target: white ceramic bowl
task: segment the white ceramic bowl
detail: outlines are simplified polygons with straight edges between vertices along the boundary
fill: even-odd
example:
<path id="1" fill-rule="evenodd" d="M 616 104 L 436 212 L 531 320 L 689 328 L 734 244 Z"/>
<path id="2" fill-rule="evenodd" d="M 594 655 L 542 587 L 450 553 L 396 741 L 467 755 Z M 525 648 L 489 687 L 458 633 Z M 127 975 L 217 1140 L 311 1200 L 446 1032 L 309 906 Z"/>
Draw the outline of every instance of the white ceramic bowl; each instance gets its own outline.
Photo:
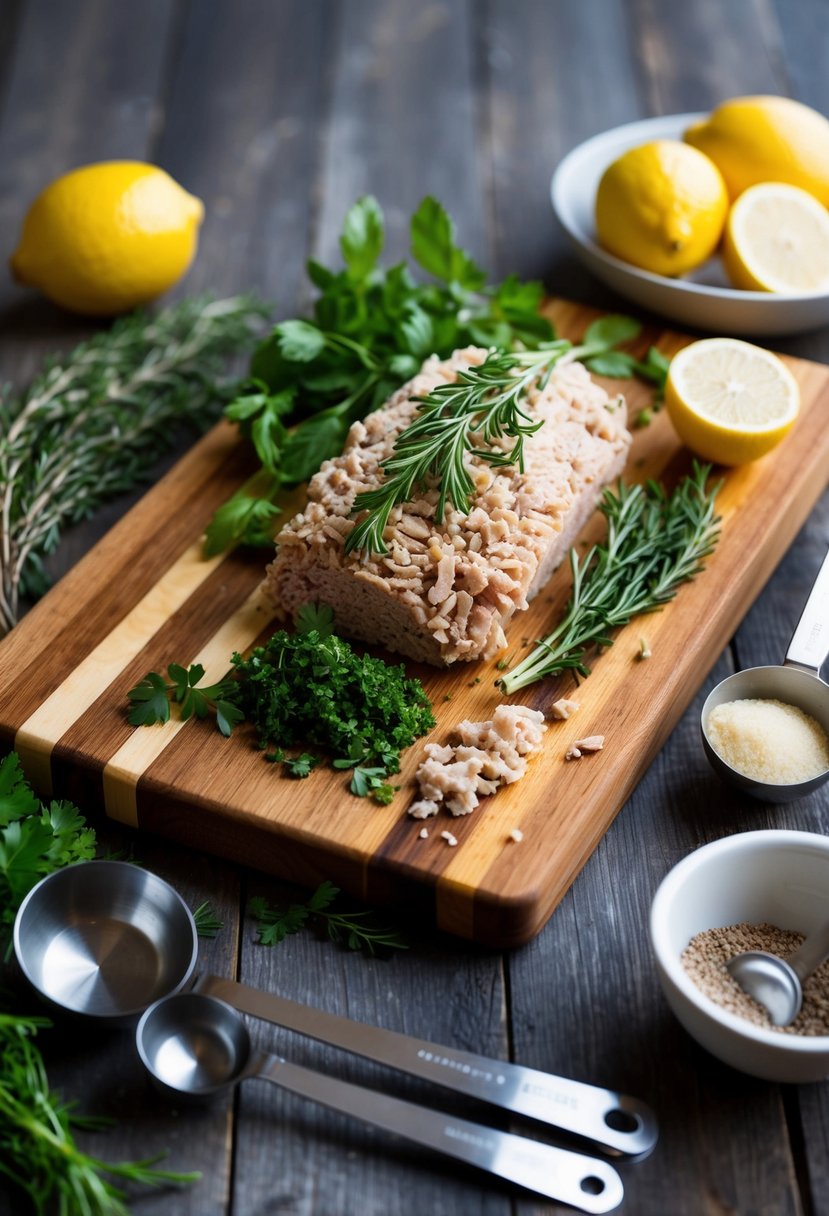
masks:
<path id="1" fill-rule="evenodd" d="M 782 295 L 738 290 L 730 287 L 719 257 L 714 257 L 687 277 L 674 279 L 646 272 L 604 251 L 596 240 L 594 208 L 597 185 L 606 167 L 627 149 L 654 139 L 681 139 L 686 128 L 706 114 L 689 113 L 659 117 L 628 124 L 593 137 L 569 152 L 557 167 L 550 184 L 553 209 L 583 263 L 601 280 L 636 304 L 689 326 L 716 333 L 761 336 L 779 336 L 813 330 L 829 324 L 829 292 Z"/>
<path id="2" fill-rule="evenodd" d="M 650 932 L 660 980 L 668 1003 L 686 1030 L 713 1055 L 743 1072 L 773 1081 L 794 1082 L 819 1081 L 829 1076 L 829 1036 L 801 1036 L 764 1029 L 722 1009 L 698 988 L 681 965 L 680 956 L 692 937 L 704 930 L 742 922 L 757 923 L 765 921 L 782 928 L 808 934 L 829 919 L 829 837 L 798 831 L 770 830 L 732 835 L 696 850 L 673 868 L 657 890 L 651 907 Z"/>

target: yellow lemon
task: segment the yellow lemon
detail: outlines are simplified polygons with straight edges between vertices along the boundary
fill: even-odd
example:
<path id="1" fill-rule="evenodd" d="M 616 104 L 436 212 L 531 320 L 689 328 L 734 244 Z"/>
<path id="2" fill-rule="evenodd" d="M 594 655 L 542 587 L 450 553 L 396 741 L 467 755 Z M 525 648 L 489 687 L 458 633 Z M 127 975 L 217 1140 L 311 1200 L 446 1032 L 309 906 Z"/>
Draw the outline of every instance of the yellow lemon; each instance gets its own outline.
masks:
<path id="1" fill-rule="evenodd" d="M 599 184 L 596 201 L 596 226 L 600 244 L 616 256 L 648 271 L 665 276 L 679 275 L 699 265 L 708 258 L 718 244 L 726 218 L 728 203 L 726 189 L 719 171 L 707 157 L 679 141 L 657 140 L 629 150 L 606 169 Z"/>
<path id="2" fill-rule="evenodd" d="M 51 300 L 72 311 L 95 316 L 113 315 L 144 303 L 167 291 L 187 270 L 196 252 L 198 228 L 203 217 L 203 205 L 157 166 L 132 161 L 112 161 L 83 166 L 56 179 L 38 197 L 27 212 L 19 245 L 11 260 L 12 273 L 19 283 L 39 288 Z"/>
<path id="3" fill-rule="evenodd" d="M 707 119 L 689 128 L 683 137 L 686 141 L 709 156 L 720 169 L 732 200 L 752 185 L 767 181 L 783 182 L 806 190 L 829 207 L 829 120 L 808 106 L 788 98 L 775 96 L 750 96 L 728 100 L 715 109 Z"/>
<path id="4" fill-rule="evenodd" d="M 763 183 L 751 187 L 740 195 L 729 213 L 723 250 L 723 261 L 733 285 L 743 289 L 784 293 L 794 293 L 829 290 L 829 213 L 812 195 L 796 187 L 778 183 Z"/>
<path id="5" fill-rule="evenodd" d="M 740 465 L 763 456 L 781 441 L 794 423 L 800 404 L 799 388 L 793 376 L 778 357 L 763 349 L 737 339 L 713 338 L 694 342 L 679 352 L 671 362 L 665 390 L 665 402 L 672 422 L 685 445 L 704 459 L 723 465 Z"/>

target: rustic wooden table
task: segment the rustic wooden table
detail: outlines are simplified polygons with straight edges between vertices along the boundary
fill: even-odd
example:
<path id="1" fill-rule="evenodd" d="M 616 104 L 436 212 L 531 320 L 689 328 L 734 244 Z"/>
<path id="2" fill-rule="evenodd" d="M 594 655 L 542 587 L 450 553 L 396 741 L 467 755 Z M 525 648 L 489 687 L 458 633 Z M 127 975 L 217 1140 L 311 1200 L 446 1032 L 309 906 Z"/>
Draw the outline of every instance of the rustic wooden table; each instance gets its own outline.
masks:
<path id="1" fill-rule="evenodd" d="M 426 192 L 439 196 L 459 220 L 463 242 L 495 273 L 544 278 L 552 291 L 603 306 L 620 304 L 576 265 L 549 213 L 548 176 L 561 155 L 591 133 L 648 115 L 703 109 L 732 94 L 787 93 L 829 113 L 829 7 L 824 0 L 732 0 L 727 4 L 672 4 L 665 0 L 329 0 L 147 0 L 136 6 L 101 0 L 4 0 L 0 34 L 0 234 L 9 254 L 27 205 L 48 179 L 79 163 L 122 156 L 157 161 L 206 202 L 200 253 L 183 291 L 259 289 L 287 316 L 306 305 L 305 257 L 333 258 L 343 211 L 363 191 L 378 194 L 389 218 L 391 255 L 403 254 L 406 217 Z M 829 787 L 805 801 L 778 808 L 743 799 L 717 785 L 702 755 L 696 722 L 704 692 L 734 667 L 779 661 L 829 537 L 829 495 L 824 497 L 653 766 L 542 933 L 528 946 L 503 956 L 415 931 L 411 952 L 388 960 L 367 960 L 301 934 L 272 950 L 257 946 L 243 912 L 250 894 L 285 895 L 273 881 L 156 841 L 103 828 L 102 835 L 172 881 L 192 904 L 211 899 L 226 925 L 202 950 L 208 966 L 296 999 L 410 1033 L 633 1092 L 654 1104 L 661 1122 L 661 1140 L 650 1160 L 623 1168 L 626 1211 L 641 1216 L 829 1214 L 829 1086 L 783 1087 L 753 1080 L 716 1063 L 681 1031 L 659 992 L 645 929 L 651 895 L 668 868 L 695 847 L 733 831 L 774 826 L 829 831 Z M 171 1168 L 202 1170 L 202 1181 L 190 1189 L 135 1197 L 136 1216 L 290 1213 L 325 1216 L 562 1211 L 265 1086 L 251 1086 L 206 1111 L 175 1110 L 147 1089 L 128 1036 L 54 1032 L 47 1044 L 54 1082 L 86 1108 L 115 1116 L 118 1128 L 97 1136 L 95 1150 L 110 1160 L 168 1150 Z M 0 292 L 0 377 L 23 381 L 47 352 L 73 344 L 88 328 L 5 283 Z M 287 1055 L 311 1065 L 429 1102 L 435 1092 L 285 1034 L 273 1035 Z M 65 539 L 53 570 L 70 566 L 129 504 L 121 500 Z M 792 353 L 829 361 L 829 329 L 778 346 Z M 0 1211 L 24 1212 L 20 1198 L 0 1195 Z M 447 1107 L 480 1116 L 481 1110 L 447 1097 Z"/>

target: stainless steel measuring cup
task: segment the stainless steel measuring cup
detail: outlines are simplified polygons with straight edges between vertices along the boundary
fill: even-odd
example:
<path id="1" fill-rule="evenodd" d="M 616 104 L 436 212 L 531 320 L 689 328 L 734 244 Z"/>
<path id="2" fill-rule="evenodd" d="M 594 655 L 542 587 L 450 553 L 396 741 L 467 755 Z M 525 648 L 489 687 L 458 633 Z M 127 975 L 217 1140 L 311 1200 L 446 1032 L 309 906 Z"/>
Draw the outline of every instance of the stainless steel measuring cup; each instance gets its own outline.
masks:
<path id="1" fill-rule="evenodd" d="M 183 989 L 192 977 L 198 954 L 198 937 L 192 914 L 177 892 L 161 878 L 135 865 L 117 861 L 90 861 L 72 865 L 50 874 L 29 891 L 18 910 L 13 931 L 14 952 L 22 972 L 41 996 L 54 1008 L 116 1026 L 133 1025 L 150 1002 Z"/>
<path id="2" fill-rule="evenodd" d="M 799 708 L 816 720 L 829 736 L 829 685 L 820 678 L 819 672 L 829 653 L 829 552 L 819 571 L 785 656 L 783 665 L 755 667 L 735 673 L 717 684 L 705 701 L 701 714 L 701 732 L 706 756 L 717 774 L 744 792 L 764 801 L 782 802 L 796 799 L 812 792 L 829 779 L 829 768 L 805 781 L 783 784 L 758 781 L 737 771 L 715 750 L 708 733 L 710 715 L 719 704 L 744 699 L 775 699 Z"/>
<path id="3" fill-rule="evenodd" d="M 44 878 L 27 896 L 16 915 L 14 948 L 22 970 L 39 994 L 57 1008 L 113 1025 L 133 1025 L 149 1003 L 190 986 L 243 1012 L 409 1074 L 582 1137 L 614 1155 L 639 1158 L 652 1151 L 658 1136 L 657 1121 L 649 1105 L 630 1095 L 359 1022 L 210 974 L 192 978 L 197 952 L 197 936 L 192 916 L 178 894 L 162 879 L 126 862 L 82 862 Z"/>
<path id="4" fill-rule="evenodd" d="M 210 1097 L 241 1081 L 254 1078 L 269 1081 L 292 1092 L 523 1186 L 537 1193 L 592 1213 L 603 1213 L 616 1208 L 623 1198 L 623 1184 L 616 1170 L 606 1162 L 501 1131 L 346 1082 L 290 1063 L 278 1056 L 255 1050 L 240 1015 L 224 1001 L 197 993 L 184 993 L 157 1001 L 142 1016 L 136 1030 L 136 1045 L 142 1062 L 158 1086 L 171 1097 Z"/>

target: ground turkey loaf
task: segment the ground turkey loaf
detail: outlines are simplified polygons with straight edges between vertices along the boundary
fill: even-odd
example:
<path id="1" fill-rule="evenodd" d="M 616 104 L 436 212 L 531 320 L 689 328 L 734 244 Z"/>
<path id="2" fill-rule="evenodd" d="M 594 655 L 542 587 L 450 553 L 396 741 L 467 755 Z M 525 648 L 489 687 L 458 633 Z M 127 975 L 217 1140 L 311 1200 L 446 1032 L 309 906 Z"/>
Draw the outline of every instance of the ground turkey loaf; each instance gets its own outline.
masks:
<path id="1" fill-rule="evenodd" d="M 356 494 L 376 486 L 383 476 L 377 469 L 417 410 L 415 398 L 454 378 L 458 369 L 484 362 L 486 350 L 468 347 L 443 361 L 433 358 L 379 410 L 351 427 L 343 454 L 325 462 L 309 483 L 307 506 L 277 536 L 277 554 L 266 574 L 265 591 L 282 615 L 293 615 L 308 601 L 326 602 L 334 609 L 338 631 L 435 665 L 490 657 L 505 646 L 504 625 L 544 586 L 597 504 L 603 487 L 622 471 L 630 442 L 625 410 L 593 382 L 584 367 L 576 362 L 556 369 L 543 391 L 530 391 L 526 412 L 545 421 L 540 430 L 525 439 L 524 473 L 515 466 L 494 468 L 479 458 L 465 455 L 477 489 L 468 514 L 447 507 L 442 524 L 434 523 L 437 492 L 433 488 L 393 510 L 385 534 L 388 554 L 344 553 L 344 540 L 354 525 L 350 513 Z"/>

